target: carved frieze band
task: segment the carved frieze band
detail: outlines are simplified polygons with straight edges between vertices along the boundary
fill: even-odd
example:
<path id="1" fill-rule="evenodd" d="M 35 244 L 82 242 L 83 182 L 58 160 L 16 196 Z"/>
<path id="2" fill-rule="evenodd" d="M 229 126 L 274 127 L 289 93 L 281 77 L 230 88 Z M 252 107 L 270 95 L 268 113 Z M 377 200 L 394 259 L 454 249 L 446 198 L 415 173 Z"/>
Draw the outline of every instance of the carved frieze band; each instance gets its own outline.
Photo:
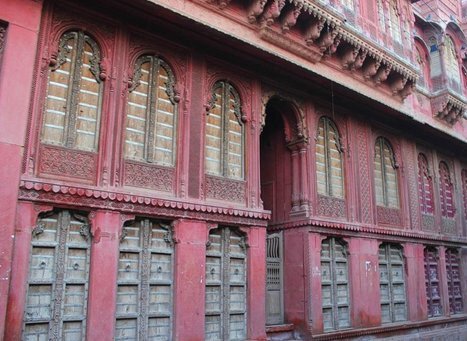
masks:
<path id="1" fill-rule="evenodd" d="M 422 229 L 428 231 L 436 231 L 435 224 L 435 220 L 433 215 L 422 214 Z"/>
<path id="2" fill-rule="evenodd" d="M 48 174 L 83 179 L 91 181 L 95 180 L 96 170 L 96 155 L 88 153 L 56 147 L 46 146 L 42 145 L 40 149 L 40 153 L 39 174 Z"/>
<path id="3" fill-rule="evenodd" d="M 402 226 L 401 213 L 399 209 L 395 209 L 384 207 L 377 206 L 377 218 L 378 224 L 382 224 L 386 225 L 397 226 L 397 227 Z"/>
<path id="4" fill-rule="evenodd" d="M 125 185 L 129 186 L 145 188 L 168 192 L 173 192 L 174 186 L 174 169 L 164 168 L 140 164 L 129 162 L 125 162 L 124 181 Z"/>
<path id="5" fill-rule="evenodd" d="M 345 200 L 319 195 L 318 196 L 318 215 L 327 217 L 340 218 L 345 218 L 346 214 L 345 213 Z"/>
<path id="6" fill-rule="evenodd" d="M 245 202 L 245 182 L 219 178 L 215 177 L 206 176 L 205 183 L 206 197 L 212 199 L 237 202 L 240 203 Z"/>
<path id="7" fill-rule="evenodd" d="M 456 222 L 454 219 L 448 218 L 442 218 L 442 233 L 446 234 L 450 234 L 455 235 L 457 231 L 456 228 Z"/>

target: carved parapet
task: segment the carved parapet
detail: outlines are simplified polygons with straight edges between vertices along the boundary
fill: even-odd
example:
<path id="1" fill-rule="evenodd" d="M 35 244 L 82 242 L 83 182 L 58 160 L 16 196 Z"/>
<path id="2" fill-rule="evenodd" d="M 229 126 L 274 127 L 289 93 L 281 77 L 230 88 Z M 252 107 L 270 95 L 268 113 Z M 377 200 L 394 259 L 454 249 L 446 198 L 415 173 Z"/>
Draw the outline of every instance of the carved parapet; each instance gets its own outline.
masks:
<path id="1" fill-rule="evenodd" d="M 267 0 L 254 0 L 250 6 L 248 10 L 247 15 L 248 20 L 250 23 L 254 23 L 257 19 L 263 13 Z"/>
<path id="2" fill-rule="evenodd" d="M 433 98 L 432 99 L 432 107 L 434 116 L 443 121 L 451 125 L 455 124 L 457 122 L 462 118 L 467 107 L 467 103 L 465 98 L 461 98 L 453 94 L 448 91 L 446 91 L 441 94 Z"/>

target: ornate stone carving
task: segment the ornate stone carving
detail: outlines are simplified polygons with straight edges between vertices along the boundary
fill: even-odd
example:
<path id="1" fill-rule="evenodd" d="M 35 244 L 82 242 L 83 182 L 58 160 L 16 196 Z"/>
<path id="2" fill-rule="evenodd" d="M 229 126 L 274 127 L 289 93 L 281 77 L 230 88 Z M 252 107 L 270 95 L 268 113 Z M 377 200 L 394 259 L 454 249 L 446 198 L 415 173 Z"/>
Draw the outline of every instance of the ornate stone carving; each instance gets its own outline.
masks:
<path id="1" fill-rule="evenodd" d="M 368 152 L 367 131 L 365 126 L 361 125 L 358 130 L 357 145 L 358 143 L 358 171 L 359 169 L 358 177 L 360 180 L 360 198 L 361 218 L 363 223 L 372 223 L 372 211 L 370 181 L 370 173 L 368 156 Z"/>
<path id="2" fill-rule="evenodd" d="M 174 170 L 171 168 L 164 168 L 155 166 L 151 166 L 127 161 L 124 168 L 124 185 L 129 186 L 147 188 L 167 192 L 172 192 L 174 187 Z"/>
<path id="3" fill-rule="evenodd" d="M 318 195 L 318 215 L 329 217 L 338 218 L 345 218 L 346 214 L 346 205 L 345 200 L 337 198 L 328 197 L 326 196 Z"/>
<path id="4" fill-rule="evenodd" d="M 236 181 L 228 179 L 206 176 L 205 179 L 205 184 L 206 198 L 229 201 L 237 202 L 241 203 L 245 202 L 246 198 L 245 187 L 246 187 L 245 182 L 241 181 Z"/>
<path id="5" fill-rule="evenodd" d="M 85 179 L 91 181 L 95 180 L 96 168 L 96 155 L 62 148 L 48 146 L 42 145 L 40 151 L 39 174 L 51 174 L 68 177 Z"/>
<path id="6" fill-rule="evenodd" d="M 259 16 L 263 13 L 267 0 L 254 0 L 251 4 L 248 10 L 247 15 L 248 20 L 250 23 L 254 23 Z"/>
<path id="7" fill-rule="evenodd" d="M 433 215 L 422 214 L 422 229 L 426 231 L 428 231 L 435 232 L 436 230 L 435 224 L 435 220 Z"/>
<path id="8" fill-rule="evenodd" d="M 311 45 L 320 37 L 322 29 L 324 28 L 325 22 L 326 22 L 324 18 L 316 18 L 311 21 L 311 22 L 304 35 L 304 39 L 307 45 Z"/>
<path id="9" fill-rule="evenodd" d="M 466 100 L 454 94 L 447 90 L 432 99 L 432 107 L 435 117 L 451 125 L 455 124 L 457 122 L 462 118 L 467 107 Z"/>
<path id="10" fill-rule="evenodd" d="M 302 6 L 303 5 L 299 4 L 288 11 L 284 16 L 281 23 L 282 32 L 285 33 L 289 31 L 296 24 L 298 17 L 299 16 L 301 12 Z"/>
<path id="11" fill-rule="evenodd" d="M 274 20 L 280 16 L 281 12 L 281 11 L 285 5 L 285 0 L 272 0 L 269 4 L 264 12 L 264 13 L 261 18 L 261 22 L 269 26 L 273 24 Z"/>
<path id="12" fill-rule="evenodd" d="M 455 219 L 447 218 L 442 217 L 441 221 L 442 223 L 442 233 L 446 234 L 455 235 L 457 232 L 456 223 Z"/>
<path id="13" fill-rule="evenodd" d="M 377 209 L 377 220 L 378 224 L 397 226 L 398 227 L 402 226 L 402 224 L 401 213 L 399 209 L 396 209 L 378 206 Z"/>

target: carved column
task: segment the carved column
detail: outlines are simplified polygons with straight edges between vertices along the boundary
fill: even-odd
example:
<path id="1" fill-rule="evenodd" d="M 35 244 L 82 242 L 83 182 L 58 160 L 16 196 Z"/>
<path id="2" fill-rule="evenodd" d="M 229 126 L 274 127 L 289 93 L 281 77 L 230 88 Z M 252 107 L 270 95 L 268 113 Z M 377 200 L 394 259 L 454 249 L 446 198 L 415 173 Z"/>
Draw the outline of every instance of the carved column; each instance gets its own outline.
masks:
<path id="1" fill-rule="evenodd" d="M 300 190 L 299 194 L 300 206 L 300 210 L 308 213 L 310 209 L 309 191 L 309 187 L 308 182 L 309 174 L 307 168 L 307 156 L 308 144 L 304 142 L 300 144 L 299 149 L 300 176 Z"/>
<path id="2" fill-rule="evenodd" d="M 256 228 L 248 228 L 247 232 L 248 248 L 247 262 L 248 262 L 247 276 L 248 280 L 247 290 L 247 309 L 248 313 L 247 324 L 247 332 L 248 340 L 266 340 L 266 335 L 265 331 L 266 319 L 265 301 L 266 297 L 266 227 L 258 227 Z"/>
<path id="3" fill-rule="evenodd" d="M 124 222 L 133 217 L 123 215 L 117 212 L 102 210 L 90 213 L 91 231 L 92 237 L 89 285 L 87 327 L 87 340 L 113 340 L 115 325 L 115 314 L 117 291 L 116 293 L 117 273 L 119 257 L 119 246 L 122 227 Z"/>
<path id="4" fill-rule="evenodd" d="M 206 246 L 208 234 L 207 222 L 182 219 L 175 222 L 174 227 L 174 233 L 176 244 L 175 254 L 174 293 L 174 321 L 173 328 L 175 335 L 173 340 L 187 340 L 200 341 L 204 340 L 205 328 L 205 278 Z"/>
<path id="5" fill-rule="evenodd" d="M 381 313 L 379 279 L 378 256 L 379 243 L 376 239 L 353 238 L 349 238 L 349 274 L 351 302 L 351 319 L 353 327 L 375 327 L 381 325 Z"/>
<path id="6" fill-rule="evenodd" d="M 31 246 L 32 232 L 36 224 L 39 213 L 52 210 L 52 206 L 44 206 L 36 205 L 30 202 L 18 202 L 14 238 L 15 244 L 13 254 L 10 290 L 8 298 L 8 303 L 5 333 L 5 340 L 20 340 L 22 331 L 24 311 L 25 307 Z M 13 239 L 13 235 L 8 237 Z"/>
<path id="7" fill-rule="evenodd" d="M 406 243 L 404 246 L 404 255 L 406 263 L 406 289 L 407 315 L 407 319 L 411 321 L 419 321 L 427 318 L 427 304 L 425 283 L 424 260 L 424 245 L 411 243 Z"/>
<path id="8" fill-rule="evenodd" d="M 291 214 L 300 210 L 300 197 L 299 193 L 300 189 L 300 171 L 299 152 L 296 146 L 288 146 L 291 150 L 292 168 L 292 209 Z"/>

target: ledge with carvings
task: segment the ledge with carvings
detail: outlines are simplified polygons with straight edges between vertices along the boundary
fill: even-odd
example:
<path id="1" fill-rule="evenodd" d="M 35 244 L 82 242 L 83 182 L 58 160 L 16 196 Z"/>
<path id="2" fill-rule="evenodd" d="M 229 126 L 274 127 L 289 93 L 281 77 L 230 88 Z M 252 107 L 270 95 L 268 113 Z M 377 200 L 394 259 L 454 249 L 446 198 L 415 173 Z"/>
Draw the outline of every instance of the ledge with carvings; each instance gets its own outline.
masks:
<path id="1" fill-rule="evenodd" d="M 171 218 L 187 218 L 238 225 L 265 226 L 270 218 L 270 212 L 268 211 L 254 209 L 236 208 L 229 206 L 203 204 L 188 200 L 174 200 L 150 197 L 132 194 L 119 189 L 113 190 L 98 190 L 84 186 L 68 186 L 36 181 L 20 181 L 19 199 L 22 200 L 68 206 L 116 210 L 127 213 L 136 214 L 145 214 Z"/>
<path id="2" fill-rule="evenodd" d="M 345 17 L 327 6 L 311 0 L 255 0 L 247 1 L 246 10 L 228 10 L 229 5 L 234 3 L 229 0 L 195 0 L 199 4 L 209 7 L 222 15 L 256 30 L 262 39 L 281 48 L 285 49 L 313 63 L 330 60 L 332 56 L 336 57 L 342 68 L 350 72 L 354 77 L 364 81 L 373 81 L 376 86 L 385 84 L 392 95 L 398 95 L 402 101 L 413 92 L 418 75 L 418 70 L 416 66 L 373 41 L 346 23 Z M 246 20 L 238 20 L 239 12 Z M 293 29 L 300 20 L 300 29 Z"/>
<path id="3" fill-rule="evenodd" d="M 426 241 L 427 243 L 434 242 L 442 242 L 467 245 L 467 237 L 450 235 L 445 235 L 428 231 L 422 231 L 378 226 L 378 225 L 353 222 L 331 221 L 333 220 L 322 218 L 308 218 L 304 219 L 279 223 L 272 225 L 268 225 L 268 229 L 275 231 L 284 229 L 303 228 L 310 228 L 315 232 L 319 232 L 325 234 L 329 234 L 358 235 L 359 237 L 376 238 L 384 239 L 387 238 L 404 239 L 408 241 L 412 240 Z"/>
<path id="4" fill-rule="evenodd" d="M 467 106 L 467 98 L 455 92 L 448 88 L 446 88 L 436 93 L 431 95 L 431 100 L 432 110 L 435 117 L 440 120 L 450 125 L 453 125 L 463 118 L 465 117 Z"/>

